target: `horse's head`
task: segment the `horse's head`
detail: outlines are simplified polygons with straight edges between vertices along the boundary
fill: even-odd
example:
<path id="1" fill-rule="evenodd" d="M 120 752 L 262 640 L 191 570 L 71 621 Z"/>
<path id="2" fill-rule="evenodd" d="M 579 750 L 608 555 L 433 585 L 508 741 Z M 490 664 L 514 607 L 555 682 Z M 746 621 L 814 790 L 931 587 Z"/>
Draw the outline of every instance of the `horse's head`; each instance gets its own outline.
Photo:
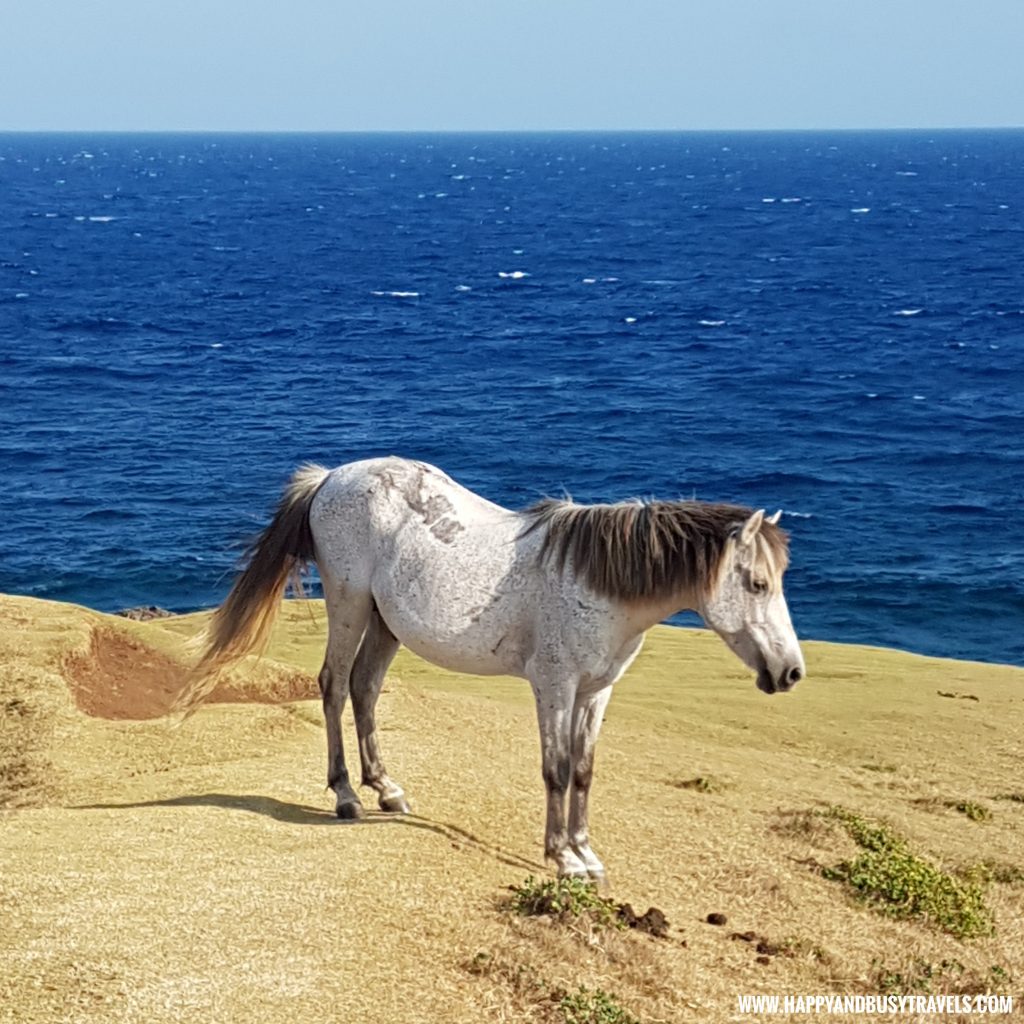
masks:
<path id="1" fill-rule="evenodd" d="M 707 624 L 719 634 L 742 661 L 757 672 L 757 687 L 768 694 L 789 690 L 805 675 L 805 666 L 799 643 L 795 634 L 782 588 L 782 578 L 785 567 L 784 535 L 776 529 L 780 513 L 766 519 L 762 510 L 754 513 L 733 532 L 723 553 L 716 586 L 704 597 L 699 611 Z"/>

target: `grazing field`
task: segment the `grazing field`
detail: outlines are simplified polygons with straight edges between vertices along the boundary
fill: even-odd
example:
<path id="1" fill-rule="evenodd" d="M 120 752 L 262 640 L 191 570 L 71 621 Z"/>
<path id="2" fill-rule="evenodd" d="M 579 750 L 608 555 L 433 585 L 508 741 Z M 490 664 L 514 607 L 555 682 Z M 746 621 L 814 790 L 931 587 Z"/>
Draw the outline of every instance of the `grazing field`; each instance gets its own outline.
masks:
<path id="1" fill-rule="evenodd" d="M 187 639 L 202 627 L 203 614 L 137 623 L 51 602 L 0 596 L 0 938 L 0 1022 L 364 1022 L 368 1024 L 744 1021 L 735 998 L 746 994 L 999 993 L 1024 997 L 1024 671 L 859 647 L 806 643 L 808 678 L 790 694 L 766 698 L 715 636 L 659 627 L 612 699 L 598 751 L 592 810 L 593 844 L 610 872 L 612 902 L 631 905 L 633 916 L 540 890 L 551 874 L 542 861 L 543 797 L 532 699 L 523 681 L 451 675 L 400 652 L 385 687 L 379 714 L 388 769 L 414 802 L 412 816 L 371 813 L 361 824 L 337 823 L 324 785 L 324 738 L 315 682 L 327 620 L 319 602 L 288 603 L 266 659 L 229 679 L 194 717 L 178 728 L 161 716 L 182 681 Z M 359 761 L 349 718 L 344 732 L 351 770 Z M 657 929 L 619 925 L 656 919 Z"/>

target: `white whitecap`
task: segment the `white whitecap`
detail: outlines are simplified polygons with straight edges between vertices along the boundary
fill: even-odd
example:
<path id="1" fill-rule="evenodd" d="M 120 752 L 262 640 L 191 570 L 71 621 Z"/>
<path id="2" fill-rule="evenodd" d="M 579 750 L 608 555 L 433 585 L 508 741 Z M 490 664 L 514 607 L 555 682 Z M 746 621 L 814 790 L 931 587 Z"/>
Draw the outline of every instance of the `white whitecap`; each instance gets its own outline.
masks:
<path id="1" fill-rule="evenodd" d="M 798 203 L 802 202 L 802 197 L 785 197 L 780 200 L 784 204 L 789 204 Z"/>
<path id="2" fill-rule="evenodd" d="M 595 278 L 588 278 L 590 277 L 582 279 L 582 283 L 587 284 L 595 284 L 598 280 Z"/>
<path id="3" fill-rule="evenodd" d="M 105 215 L 97 215 L 93 216 L 88 216 L 88 221 L 96 223 L 107 223 L 117 219 L 113 216 Z"/>
<path id="4" fill-rule="evenodd" d="M 913 177 L 918 176 L 918 172 L 910 171 L 898 171 L 895 173 L 899 176 L 909 177 Z"/>
<path id="5" fill-rule="evenodd" d="M 913 394 L 913 400 L 918 401 L 925 401 L 926 399 L 925 395 Z"/>
<path id="6" fill-rule="evenodd" d="M 910 317 L 915 316 L 923 312 L 923 308 L 912 308 L 910 309 L 903 309 L 894 311 L 892 315 L 897 316 Z"/>
<path id="7" fill-rule="evenodd" d="M 460 284 L 458 285 L 456 285 L 455 290 L 459 292 L 468 292 L 472 290 L 471 286 Z"/>
<path id="8" fill-rule="evenodd" d="M 49 212 L 44 214 L 44 217 L 49 219 L 56 218 L 60 215 L 54 212 Z"/>
<path id="9" fill-rule="evenodd" d="M 517 280 L 525 278 L 530 276 L 528 272 L 518 270 L 508 272 L 498 272 L 499 278 Z"/>
<path id="10" fill-rule="evenodd" d="M 861 208 L 853 208 L 849 211 L 853 214 L 866 214 L 871 212 L 871 208 L 863 207 Z"/>
<path id="11" fill-rule="evenodd" d="M 766 204 L 772 204 L 776 202 L 776 198 L 772 197 L 764 197 L 761 201 Z"/>
<path id="12" fill-rule="evenodd" d="M 783 516 L 792 518 L 803 519 L 809 519 L 814 518 L 814 514 L 788 510 L 783 510 Z"/>
<path id="13" fill-rule="evenodd" d="M 608 276 L 601 279 L 605 282 L 610 283 L 618 282 L 620 279 L 617 277 L 612 276 Z"/>
<path id="14" fill-rule="evenodd" d="M 709 327 L 716 327 L 725 325 L 726 321 L 722 320 L 710 320 L 702 319 L 698 321 L 699 325 Z"/>
<path id="15" fill-rule="evenodd" d="M 638 318 L 634 317 L 625 317 L 624 322 L 628 324 L 636 323 Z"/>
<path id="16" fill-rule="evenodd" d="M 214 349 L 218 349 L 223 348 L 223 344 L 221 343 L 211 343 L 210 348 Z"/>
<path id="17" fill-rule="evenodd" d="M 25 292 L 17 292 L 14 296 L 15 299 L 23 299 L 29 297 L 29 293 Z"/>
<path id="18" fill-rule="evenodd" d="M 408 298 L 419 297 L 421 293 L 414 291 L 388 291 L 376 290 L 371 293 L 379 297 Z"/>

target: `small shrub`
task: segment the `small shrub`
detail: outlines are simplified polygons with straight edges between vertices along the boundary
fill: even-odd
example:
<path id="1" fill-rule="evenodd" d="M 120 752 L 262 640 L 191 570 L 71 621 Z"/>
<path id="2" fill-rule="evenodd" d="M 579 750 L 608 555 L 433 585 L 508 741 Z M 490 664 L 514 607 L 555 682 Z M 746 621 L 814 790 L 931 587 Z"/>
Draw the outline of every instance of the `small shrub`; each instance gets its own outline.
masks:
<path id="1" fill-rule="evenodd" d="M 984 972 L 968 968 L 956 959 L 943 959 L 938 965 L 918 958 L 910 967 L 900 971 L 884 969 L 876 959 L 871 965 L 876 968 L 876 983 L 879 991 L 886 994 L 916 994 L 949 993 L 972 994 L 1004 990 L 1010 979 L 1008 972 L 1000 966 L 994 965 Z"/>
<path id="2" fill-rule="evenodd" d="M 905 972 L 888 970 L 878 967 L 877 980 L 879 991 L 888 994 L 930 994 L 933 990 L 933 983 L 941 978 L 959 977 L 964 971 L 964 965 L 958 961 L 944 960 L 938 965 L 922 960 L 916 960 L 910 970 Z"/>
<path id="3" fill-rule="evenodd" d="M 581 986 L 576 993 L 566 994 L 559 1000 L 558 1007 L 564 1017 L 565 1024 L 639 1024 L 638 1019 L 626 1010 L 611 996 L 600 989 L 589 990 Z"/>
<path id="4" fill-rule="evenodd" d="M 859 856 L 822 871 L 826 878 L 843 882 L 854 890 L 858 898 L 876 911 L 895 918 L 920 918 L 932 922 L 960 940 L 993 933 L 992 915 L 984 902 L 984 879 L 973 877 L 958 878 L 946 873 L 912 853 L 904 840 L 883 826 L 873 824 L 844 808 L 833 807 L 828 814 L 840 823 L 863 851 Z"/>
<path id="5" fill-rule="evenodd" d="M 950 806 L 962 813 L 970 820 L 975 821 L 986 821 L 992 819 L 992 812 L 987 808 L 975 802 L 969 801 L 952 802 Z"/>
<path id="6" fill-rule="evenodd" d="M 510 886 L 512 892 L 511 907 L 521 916 L 547 916 L 563 921 L 574 918 L 585 918 L 598 927 L 625 928 L 626 926 L 619 913 L 619 908 L 612 900 L 600 896 L 588 881 L 576 878 L 563 878 L 542 881 L 530 875 L 523 884 Z"/>

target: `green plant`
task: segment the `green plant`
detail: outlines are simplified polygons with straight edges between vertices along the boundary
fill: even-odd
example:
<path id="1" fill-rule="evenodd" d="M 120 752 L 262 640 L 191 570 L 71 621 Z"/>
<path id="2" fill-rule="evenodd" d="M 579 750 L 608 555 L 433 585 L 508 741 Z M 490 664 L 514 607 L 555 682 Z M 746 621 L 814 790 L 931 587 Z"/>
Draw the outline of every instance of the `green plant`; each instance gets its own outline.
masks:
<path id="1" fill-rule="evenodd" d="M 991 913 L 985 904 L 983 879 L 976 871 L 963 878 L 952 876 L 912 853 L 904 840 L 884 826 L 870 823 L 862 817 L 840 807 L 832 807 L 827 815 L 838 821 L 862 850 L 858 856 L 822 871 L 826 878 L 844 883 L 853 889 L 858 898 L 876 911 L 895 918 L 919 918 L 929 921 L 958 938 L 963 939 L 990 934 L 994 931 Z"/>
<path id="2" fill-rule="evenodd" d="M 969 801 L 962 801 L 958 802 L 953 802 L 950 806 L 962 813 L 969 819 L 973 821 L 983 821 L 992 819 L 992 812 L 987 808 L 975 802 Z"/>
<path id="3" fill-rule="evenodd" d="M 520 885 L 511 886 L 511 906 L 519 914 L 525 916 L 547 916 L 560 920 L 584 917 L 597 927 L 625 928 L 626 924 L 619 913 L 619 907 L 610 899 L 600 896 L 592 884 L 585 880 L 576 878 L 561 878 L 553 880 L 540 880 L 531 875 Z"/>
<path id="4" fill-rule="evenodd" d="M 964 965 L 958 961 L 944 960 L 938 965 L 919 959 L 913 964 L 913 969 L 907 973 L 886 970 L 880 966 L 877 975 L 877 982 L 880 991 L 884 993 L 909 994 L 913 993 L 930 994 L 933 989 L 933 982 L 941 978 L 953 976 L 959 977 L 964 971 Z M 876 960 L 872 965 L 878 965 Z"/>
<path id="5" fill-rule="evenodd" d="M 576 993 L 566 994 L 559 1000 L 558 1007 L 564 1017 L 565 1024 L 639 1024 L 638 1019 L 626 1010 L 611 996 L 600 989 L 589 990 L 581 986 Z"/>
<path id="6" fill-rule="evenodd" d="M 886 970 L 877 959 L 871 963 L 876 970 L 876 981 L 879 991 L 888 994 L 931 994 L 935 992 L 980 993 L 1004 989 L 1010 980 L 1008 972 L 1000 966 L 992 964 L 986 972 L 966 968 L 962 962 L 954 959 L 943 959 L 938 965 L 918 958 L 906 972 Z"/>

